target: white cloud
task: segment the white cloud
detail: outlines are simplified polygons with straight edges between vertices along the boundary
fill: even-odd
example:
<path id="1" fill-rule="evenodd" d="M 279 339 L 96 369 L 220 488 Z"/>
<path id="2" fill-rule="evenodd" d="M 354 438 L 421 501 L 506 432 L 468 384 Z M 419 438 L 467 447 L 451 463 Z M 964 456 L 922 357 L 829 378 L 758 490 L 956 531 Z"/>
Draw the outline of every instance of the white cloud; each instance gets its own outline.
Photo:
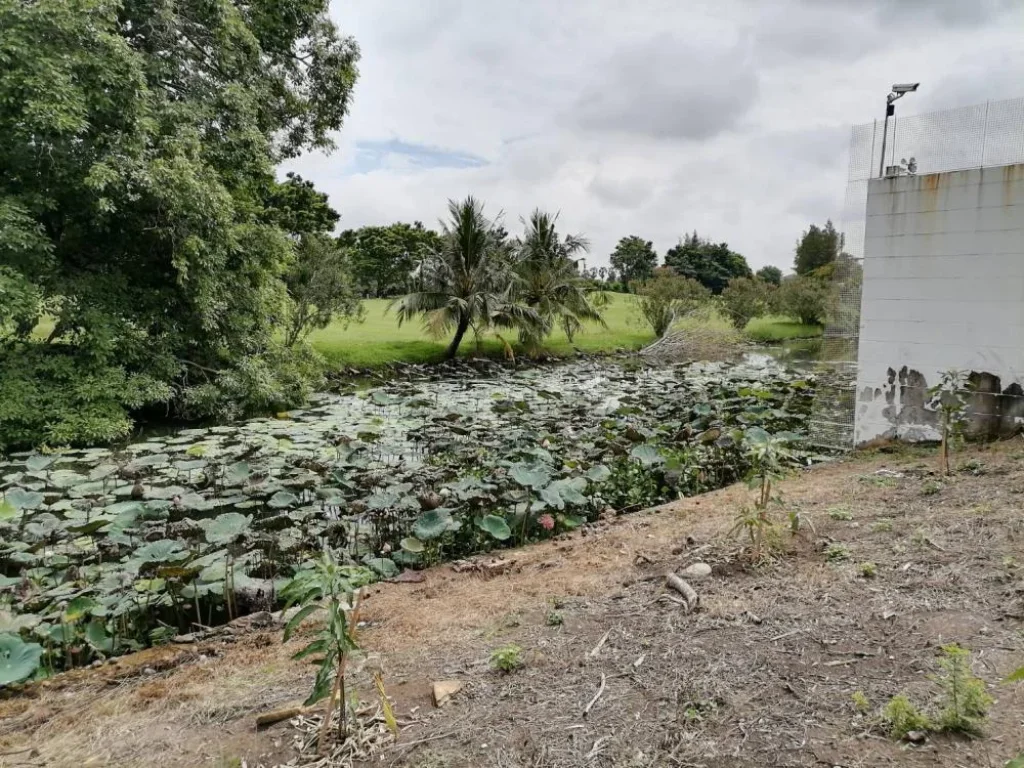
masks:
<path id="1" fill-rule="evenodd" d="M 755 268 L 769 262 L 788 269 L 795 240 L 808 224 L 841 219 L 847 172 L 846 146 L 851 125 L 881 117 L 884 96 L 893 81 L 921 80 L 922 90 L 899 103 L 899 115 L 1024 94 L 1024 60 L 1019 41 L 1024 9 L 1017 0 L 852 0 L 638 0 L 546 1 L 446 0 L 424 3 L 345 0 L 331 9 L 343 32 L 354 35 L 364 52 L 352 112 L 333 156 L 307 156 L 289 165 L 328 192 L 346 227 L 415 219 L 431 224 L 445 212 L 446 199 L 471 193 L 486 201 L 490 214 L 503 210 L 510 230 L 535 206 L 561 211 L 560 227 L 587 235 L 592 244 L 591 264 L 603 264 L 620 236 L 639 233 L 663 252 L 686 230 L 731 243 Z M 418 147 L 481 159 L 483 163 L 410 162 Z M 377 168 L 367 164 L 366 147 L 400 147 L 406 155 L 381 152 Z"/>

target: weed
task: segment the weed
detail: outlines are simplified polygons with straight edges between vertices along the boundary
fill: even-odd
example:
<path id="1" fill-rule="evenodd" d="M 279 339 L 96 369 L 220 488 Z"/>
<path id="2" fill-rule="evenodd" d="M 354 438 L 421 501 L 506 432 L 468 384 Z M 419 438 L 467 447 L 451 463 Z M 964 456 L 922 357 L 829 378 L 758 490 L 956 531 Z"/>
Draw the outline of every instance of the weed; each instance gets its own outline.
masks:
<path id="1" fill-rule="evenodd" d="M 922 548 L 928 545 L 930 540 L 925 530 L 921 528 L 917 528 L 912 537 L 912 543 L 916 546 Z"/>
<path id="2" fill-rule="evenodd" d="M 990 503 L 984 502 L 972 506 L 968 511 L 973 514 L 980 515 L 986 515 L 993 512 L 993 507 Z"/>
<path id="3" fill-rule="evenodd" d="M 546 624 L 549 626 L 560 626 L 565 622 L 562 614 L 554 610 L 550 610 L 546 616 Z"/>
<path id="4" fill-rule="evenodd" d="M 827 513 L 831 519 L 841 521 L 848 521 L 853 519 L 852 511 L 845 507 L 832 507 L 827 510 Z"/>
<path id="5" fill-rule="evenodd" d="M 889 532 L 893 530 L 893 521 L 887 518 L 883 518 L 875 522 L 872 526 L 871 530 L 874 532 Z"/>
<path id="6" fill-rule="evenodd" d="M 940 449 L 940 471 L 946 475 L 950 474 L 949 458 L 952 444 L 960 440 L 966 417 L 967 404 L 964 394 L 971 389 L 967 372 L 953 369 L 940 373 L 939 382 L 927 390 L 930 397 L 928 407 L 940 413 L 941 444 Z"/>
<path id="7" fill-rule="evenodd" d="M 849 559 L 850 553 L 849 548 L 844 545 L 836 543 L 832 543 L 826 550 L 826 557 L 829 562 L 840 562 Z"/>
<path id="8" fill-rule="evenodd" d="M 877 575 L 877 565 L 873 562 L 863 562 L 858 565 L 858 570 L 861 576 L 865 578 L 875 578 Z"/>
<path id="9" fill-rule="evenodd" d="M 870 702 L 866 695 L 862 691 L 858 690 L 851 695 L 851 699 L 857 711 L 862 714 L 867 714 L 871 708 Z"/>
<path id="10" fill-rule="evenodd" d="M 729 534 L 734 536 L 744 530 L 751 543 L 751 554 L 754 561 L 761 561 L 765 548 L 772 549 L 777 544 L 774 525 L 769 517 L 768 508 L 771 503 L 781 504 L 779 496 L 773 493 L 773 483 L 784 476 L 784 462 L 792 456 L 787 439 L 781 436 L 773 436 L 761 428 L 753 427 L 745 432 L 743 445 L 744 453 L 752 468 L 748 476 L 748 485 L 757 491 L 753 509 L 742 507 Z M 799 518 L 790 515 L 791 532 L 799 530 Z"/>
<path id="11" fill-rule="evenodd" d="M 902 739 L 912 731 L 931 731 L 932 725 L 928 717 L 917 709 L 905 695 L 901 694 L 894 697 L 887 703 L 882 712 L 882 723 L 889 736 L 895 739 Z"/>
<path id="12" fill-rule="evenodd" d="M 993 699 L 986 690 L 984 681 L 972 674 L 970 659 L 970 651 L 954 643 L 942 647 L 942 657 L 939 661 L 941 673 L 932 679 L 942 688 L 944 694 L 943 707 L 938 719 L 938 726 L 941 730 L 975 735 L 980 733 Z"/>
<path id="13" fill-rule="evenodd" d="M 934 481 L 928 481 L 923 484 L 921 489 L 922 495 L 928 496 L 937 494 L 941 492 L 943 488 L 942 483 Z"/>
<path id="14" fill-rule="evenodd" d="M 490 664 L 493 668 L 506 674 L 510 673 L 522 667 L 524 663 L 522 656 L 523 651 L 521 647 L 515 644 L 508 644 L 495 649 L 490 655 Z"/>
<path id="15" fill-rule="evenodd" d="M 957 468 L 957 472 L 969 473 L 977 476 L 985 474 L 984 464 L 979 459 L 973 458 L 960 462 Z"/>

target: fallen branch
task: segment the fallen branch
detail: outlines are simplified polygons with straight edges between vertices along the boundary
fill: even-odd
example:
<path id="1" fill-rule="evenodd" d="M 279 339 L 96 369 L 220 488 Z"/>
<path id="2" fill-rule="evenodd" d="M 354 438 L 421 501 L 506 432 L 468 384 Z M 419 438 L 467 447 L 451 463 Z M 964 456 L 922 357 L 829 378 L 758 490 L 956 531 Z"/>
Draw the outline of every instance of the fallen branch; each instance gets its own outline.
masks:
<path id="1" fill-rule="evenodd" d="M 299 704 L 294 704 L 290 706 L 259 715 L 256 719 L 256 728 L 258 729 L 267 727 L 276 723 L 296 717 L 307 713 L 309 709 Z"/>
<path id="2" fill-rule="evenodd" d="M 674 573 L 670 572 L 666 576 L 666 586 L 674 590 L 684 597 L 686 603 L 687 613 L 691 612 L 696 609 L 699 603 L 699 597 L 695 590 L 686 582 Z"/>
<path id="3" fill-rule="evenodd" d="M 603 694 L 606 688 L 607 676 L 602 672 L 600 686 L 598 691 L 586 706 L 583 712 L 583 717 L 587 716 L 592 708 Z"/>
<path id="4" fill-rule="evenodd" d="M 611 632 L 611 627 L 601 638 L 594 648 L 587 655 L 592 658 L 595 657 L 606 642 Z"/>

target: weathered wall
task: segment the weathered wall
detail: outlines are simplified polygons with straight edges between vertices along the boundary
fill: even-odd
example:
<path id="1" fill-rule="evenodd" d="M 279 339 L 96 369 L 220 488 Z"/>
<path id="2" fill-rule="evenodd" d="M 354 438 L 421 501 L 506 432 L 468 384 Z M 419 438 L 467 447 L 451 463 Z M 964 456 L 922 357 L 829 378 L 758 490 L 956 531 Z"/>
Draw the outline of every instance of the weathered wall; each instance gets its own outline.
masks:
<path id="1" fill-rule="evenodd" d="M 913 440 L 937 439 L 936 415 L 925 408 L 927 387 L 937 382 L 939 372 L 953 368 L 971 371 L 977 394 L 973 394 L 971 428 L 976 432 L 993 433 L 1017 430 L 1024 419 L 1024 246 L 1024 164 L 872 181 L 868 193 L 859 353 L 855 442 L 859 444 L 882 436 Z"/>

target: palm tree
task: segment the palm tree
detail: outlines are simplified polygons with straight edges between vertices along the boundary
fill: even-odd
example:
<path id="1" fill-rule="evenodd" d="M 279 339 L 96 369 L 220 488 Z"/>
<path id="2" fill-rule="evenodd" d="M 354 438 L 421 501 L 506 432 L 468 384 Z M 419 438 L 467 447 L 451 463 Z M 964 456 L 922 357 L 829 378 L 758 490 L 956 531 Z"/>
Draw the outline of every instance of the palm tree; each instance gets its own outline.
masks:
<path id="1" fill-rule="evenodd" d="M 395 300 L 389 308 L 395 308 L 399 324 L 421 315 L 428 330 L 438 338 L 454 329 L 454 335 L 445 353 L 446 360 L 454 358 L 466 332 L 472 328 L 476 333 L 491 327 L 524 329 L 538 324 L 539 318 L 536 311 L 516 301 L 517 276 L 511 267 L 508 246 L 504 244 L 500 229 L 484 216 L 482 204 L 470 196 L 461 202 L 450 200 L 448 205 L 450 221 L 442 224 L 441 243 L 439 249 L 425 258 L 421 266 L 420 290 Z"/>
<path id="2" fill-rule="evenodd" d="M 556 226 L 557 218 L 537 209 L 523 223 L 525 227 L 524 236 L 515 242 L 519 297 L 521 302 L 537 311 L 540 323 L 520 328 L 520 338 L 528 348 L 537 349 L 543 340 L 552 330 L 556 322 L 561 326 L 570 342 L 586 320 L 604 324 L 597 301 L 593 300 L 586 288 L 586 282 L 580 277 L 577 266 L 582 254 L 588 251 L 589 245 L 586 239 L 578 235 L 568 235 L 560 239 Z"/>

